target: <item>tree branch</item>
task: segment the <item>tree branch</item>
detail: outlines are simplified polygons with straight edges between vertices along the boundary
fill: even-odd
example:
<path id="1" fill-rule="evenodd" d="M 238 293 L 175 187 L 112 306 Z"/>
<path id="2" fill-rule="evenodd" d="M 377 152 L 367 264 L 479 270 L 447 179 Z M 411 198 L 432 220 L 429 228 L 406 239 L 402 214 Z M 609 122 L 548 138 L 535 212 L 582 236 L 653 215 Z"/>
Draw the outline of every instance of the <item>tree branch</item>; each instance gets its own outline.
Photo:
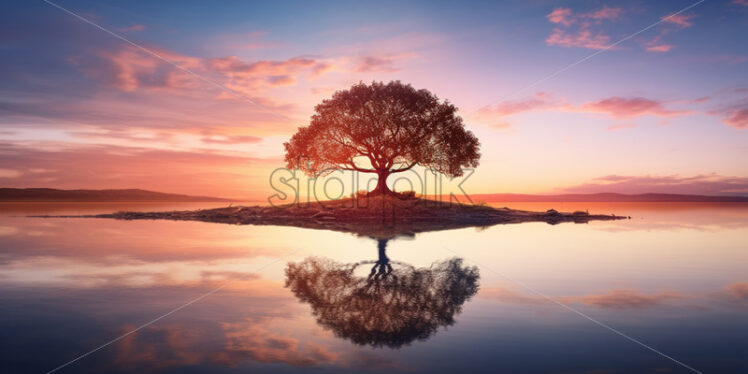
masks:
<path id="1" fill-rule="evenodd" d="M 378 171 L 371 169 L 366 169 L 357 167 L 353 162 L 349 162 L 350 167 L 344 167 L 340 169 L 344 170 L 348 170 L 361 172 L 370 173 L 375 173 Z"/>
<path id="2" fill-rule="evenodd" d="M 390 173 L 395 173 L 409 170 L 410 169 L 416 165 L 415 161 L 413 164 L 412 162 L 409 166 L 397 169 L 390 170 Z"/>

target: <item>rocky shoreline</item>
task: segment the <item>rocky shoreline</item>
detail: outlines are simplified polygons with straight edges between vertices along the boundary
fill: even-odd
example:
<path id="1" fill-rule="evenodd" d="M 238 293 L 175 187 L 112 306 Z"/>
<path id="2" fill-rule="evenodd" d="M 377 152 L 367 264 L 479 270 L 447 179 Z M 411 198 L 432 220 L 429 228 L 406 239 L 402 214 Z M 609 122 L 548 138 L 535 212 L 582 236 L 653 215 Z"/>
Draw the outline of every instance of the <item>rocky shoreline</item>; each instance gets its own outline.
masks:
<path id="1" fill-rule="evenodd" d="M 549 224 L 556 224 L 565 222 L 586 223 L 595 220 L 615 220 L 631 218 L 625 216 L 592 214 L 582 211 L 566 213 L 556 211 L 552 209 L 545 212 L 536 212 L 486 206 L 439 202 L 416 198 L 403 199 L 392 197 L 372 197 L 365 200 L 357 199 L 349 199 L 319 203 L 276 206 L 232 206 L 221 208 L 186 211 L 140 212 L 121 212 L 76 217 L 108 218 L 127 220 L 170 220 L 197 221 L 241 225 L 272 225 L 331 230 L 378 238 L 392 238 L 398 236 L 411 236 L 421 232 L 471 227 L 485 227 L 501 224 L 529 222 L 545 222 Z"/>

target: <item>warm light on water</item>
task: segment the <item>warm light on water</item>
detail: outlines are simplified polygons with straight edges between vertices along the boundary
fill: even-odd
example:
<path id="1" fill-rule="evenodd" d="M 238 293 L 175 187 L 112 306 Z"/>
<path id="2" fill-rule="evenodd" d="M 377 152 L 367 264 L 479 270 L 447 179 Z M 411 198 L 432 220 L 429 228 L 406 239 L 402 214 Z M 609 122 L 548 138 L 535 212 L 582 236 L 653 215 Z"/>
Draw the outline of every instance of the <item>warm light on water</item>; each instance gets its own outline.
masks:
<path id="1" fill-rule="evenodd" d="M 344 233 L 272 226 L 237 226 L 196 222 L 138 221 L 80 218 L 28 218 L 29 214 L 84 214 L 122 210 L 192 209 L 216 204 L 3 204 L 0 219 L 0 328 L 4 333 L 2 356 L 6 372 L 46 372 L 229 281 L 239 279 L 223 289 L 63 369 L 58 372 L 292 372 L 321 367 L 327 371 L 447 372 L 478 369 L 512 373 L 566 372 L 690 372 L 682 366 L 617 335 L 537 295 L 533 290 L 547 295 L 705 373 L 747 370 L 748 302 L 748 204 L 505 203 L 512 208 L 542 210 L 550 208 L 630 215 L 632 220 L 555 225 L 528 223 L 436 232 L 388 241 L 386 254 L 393 262 L 426 269 L 433 263 L 457 257 L 478 268 L 480 290 L 453 315 L 455 323 L 397 349 L 357 345 L 318 324 L 308 302 L 302 302 L 286 287 L 285 266 L 313 257 L 345 264 L 377 260 L 377 241 Z"/>

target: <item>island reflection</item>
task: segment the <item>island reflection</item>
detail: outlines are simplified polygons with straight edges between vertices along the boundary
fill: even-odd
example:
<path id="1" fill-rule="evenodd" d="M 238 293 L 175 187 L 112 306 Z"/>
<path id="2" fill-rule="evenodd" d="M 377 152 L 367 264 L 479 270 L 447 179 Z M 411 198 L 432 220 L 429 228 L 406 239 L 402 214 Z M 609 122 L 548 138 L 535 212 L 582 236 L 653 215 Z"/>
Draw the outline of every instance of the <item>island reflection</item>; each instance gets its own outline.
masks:
<path id="1" fill-rule="evenodd" d="M 343 264 L 324 258 L 310 257 L 299 263 L 288 263 L 286 270 L 286 284 L 299 300 L 310 304 L 317 323 L 337 336 L 363 346 L 399 348 L 416 340 L 425 341 L 442 326 L 449 326 L 455 323 L 454 317 L 461 312 L 462 305 L 478 291 L 479 272 L 476 267 L 463 265 L 463 259 L 457 258 L 439 261 L 426 268 L 416 268 L 410 265 L 392 261 L 386 256 L 387 240 L 378 240 L 378 259 L 374 261 L 364 261 L 352 264 Z M 368 275 L 358 268 L 373 263 Z"/>

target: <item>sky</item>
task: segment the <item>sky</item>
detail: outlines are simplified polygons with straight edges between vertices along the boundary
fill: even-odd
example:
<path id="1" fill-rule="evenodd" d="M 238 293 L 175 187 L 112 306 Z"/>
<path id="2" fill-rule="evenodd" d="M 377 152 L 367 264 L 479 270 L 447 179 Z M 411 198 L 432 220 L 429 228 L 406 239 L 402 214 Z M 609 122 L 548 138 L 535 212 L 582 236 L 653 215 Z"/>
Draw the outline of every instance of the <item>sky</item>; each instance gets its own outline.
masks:
<path id="1" fill-rule="evenodd" d="M 656 1 L 353 2 L 204 2 L 182 1 L 144 2 L 42 0 L 3 2 L 0 25 L 0 187 L 103 188 L 139 188 L 169 192 L 247 199 L 263 198 L 274 193 L 269 182 L 272 171 L 283 166 L 283 143 L 308 122 L 316 103 L 358 82 L 398 80 L 429 91 L 456 105 L 467 126 L 481 141 L 481 164 L 462 186 L 467 193 L 528 193 L 661 192 L 748 196 L 748 0 Z"/>

